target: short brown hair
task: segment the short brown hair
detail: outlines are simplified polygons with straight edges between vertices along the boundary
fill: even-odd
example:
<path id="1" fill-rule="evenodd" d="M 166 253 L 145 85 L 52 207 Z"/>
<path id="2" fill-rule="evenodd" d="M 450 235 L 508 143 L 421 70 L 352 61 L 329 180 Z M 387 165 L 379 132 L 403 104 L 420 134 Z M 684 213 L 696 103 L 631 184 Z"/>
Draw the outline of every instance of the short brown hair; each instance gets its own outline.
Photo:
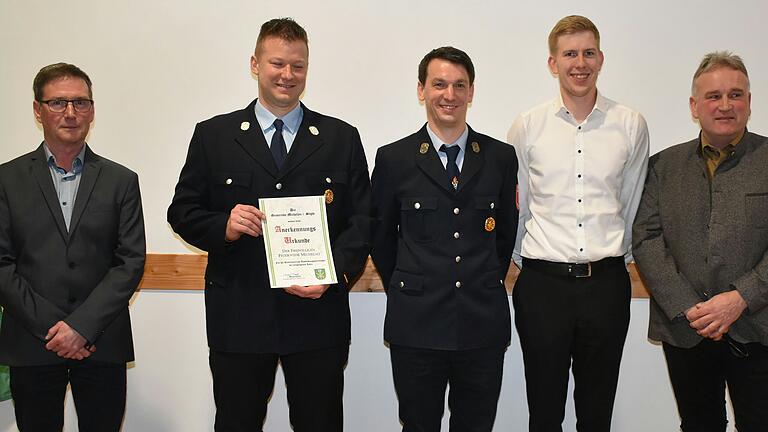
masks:
<path id="1" fill-rule="evenodd" d="M 72 64 L 60 62 L 43 67 L 34 78 L 33 85 L 34 99 L 39 102 L 43 100 L 43 87 L 50 82 L 58 79 L 72 77 L 82 79 L 86 84 L 88 88 L 89 98 L 92 98 L 92 82 L 88 75 L 78 67 Z"/>
<path id="2" fill-rule="evenodd" d="M 434 49 L 425 55 L 418 66 L 418 79 L 420 84 L 424 85 L 427 77 L 427 69 L 429 64 L 432 60 L 439 59 L 464 67 L 467 72 L 469 79 L 469 84 L 472 86 L 475 78 L 475 70 L 472 61 L 465 51 L 449 46 Z"/>
<path id="3" fill-rule="evenodd" d="M 705 55 L 693 76 L 691 90 L 692 96 L 695 92 L 695 82 L 701 74 L 721 68 L 727 68 L 738 71 L 743 73 L 747 79 L 747 91 L 749 91 L 749 76 L 745 65 L 741 57 L 729 51 L 715 51 Z"/>
<path id="4" fill-rule="evenodd" d="M 257 57 L 263 41 L 269 37 L 276 37 L 290 42 L 297 41 L 302 41 L 308 46 L 308 39 L 306 31 L 295 21 L 291 18 L 277 18 L 267 21 L 262 25 L 256 42 L 255 53 Z"/>
<path id="5" fill-rule="evenodd" d="M 578 15 L 570 15 L 559 20 L 552 29 L 549 35 L 548 40 L 549 52 L 554 55 L 557 51 L 558 38 L 563 35 L 568 35 L 587 31 L 593 34 L 597 44 L 597 48 L 600 49 L 600 35 L 598 30 L 594 23 L 586 17 Z"/>

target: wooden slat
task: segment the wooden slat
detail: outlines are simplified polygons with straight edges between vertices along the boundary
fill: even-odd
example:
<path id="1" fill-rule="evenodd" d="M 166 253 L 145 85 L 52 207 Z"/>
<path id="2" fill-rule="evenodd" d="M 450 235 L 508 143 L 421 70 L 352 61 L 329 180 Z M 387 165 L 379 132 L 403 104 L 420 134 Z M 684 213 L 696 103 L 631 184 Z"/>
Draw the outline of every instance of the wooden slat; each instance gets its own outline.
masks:
<path id="1" fill-rule="evenodd" d="M 138 288 L 146 290 L 156 289 L 165 290 L 202 290 L 204 286 L 204 273 L 207 262 L 207 256 L 195 254 L 148 254 L 143 278 Z M 383 292 L 382 282 L 370 258 L 369 257 L 364 271 L 351 290 L 357 292 Z M 648 298 L 648 293 L 637 272 L 633 262 L 629 267 L 632 286 L 632 296 L 636 298 Z M 520 271 L 512 263 L 506 277 L 505 284 L 509 294 Z"/>

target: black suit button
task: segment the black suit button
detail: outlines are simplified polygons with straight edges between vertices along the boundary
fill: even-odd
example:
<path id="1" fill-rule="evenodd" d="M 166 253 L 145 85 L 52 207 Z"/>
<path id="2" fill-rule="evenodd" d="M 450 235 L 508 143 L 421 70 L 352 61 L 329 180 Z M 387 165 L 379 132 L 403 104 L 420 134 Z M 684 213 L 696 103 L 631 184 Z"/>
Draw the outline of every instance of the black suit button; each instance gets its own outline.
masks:
<path id="1" fill-rule="evenodd" d="M 74 269 L 76 267 L 76 263 L 74 262 L 70 262 L 69 261 L 68 266 L 70 269 Z"/>
<path id="2" fill-rule="evenodd" d="M 68 300 L 69 304 L 73 304 L 76 303 L 77 299 L 73 297 L 72 297 L 68 298 Z"/>

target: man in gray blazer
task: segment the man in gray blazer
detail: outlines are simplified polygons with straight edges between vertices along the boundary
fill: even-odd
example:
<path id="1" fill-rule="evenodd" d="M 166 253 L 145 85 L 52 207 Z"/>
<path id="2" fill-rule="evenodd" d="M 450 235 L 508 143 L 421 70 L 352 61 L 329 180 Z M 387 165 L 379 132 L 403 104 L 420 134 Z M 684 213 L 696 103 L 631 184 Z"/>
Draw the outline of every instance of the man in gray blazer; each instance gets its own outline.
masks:
<path id="1" fill-rule="evenodd" d="M 62 431 L 66 385 L 71 385 L 80 431 L 119 431 L 125 407 L 126 362 L 134 360 L 128 303 L 142 276 L 145 257 L 145 236 L 137 174 L 96 154 L 84 143 L 95 114 L 90 78 L 75 65 L 58 63 L 42 68 L 34 80 L 34 113 L 43 130 L 44 141 L 37 149 L 0 166 L 0 304 L 4 309 L 0 338 L 0 364 L 10 365 L 12 394 L 18 428 L 22 431 Z"/>
<path id="2" fill-rule="evenodd" d="M 725 387 L 727 383 L 734 410 L 736 427 L 740 432 L 763 431 L 768 427 L 768 262 L 768 138 L 746 131 L 751 99 L 748 75 L 741 58 L 728 52 L 714 52 L 706 55 L 694 75 L 690 103 L 691 113 L 701 126 L 701 134 L 694 140 L 668 148 L 651 158 L 645 188 L 633 228 L 634 256 L 651 295 L 649 338 L 662 342 L 683 431 L 726 431 Z"/>

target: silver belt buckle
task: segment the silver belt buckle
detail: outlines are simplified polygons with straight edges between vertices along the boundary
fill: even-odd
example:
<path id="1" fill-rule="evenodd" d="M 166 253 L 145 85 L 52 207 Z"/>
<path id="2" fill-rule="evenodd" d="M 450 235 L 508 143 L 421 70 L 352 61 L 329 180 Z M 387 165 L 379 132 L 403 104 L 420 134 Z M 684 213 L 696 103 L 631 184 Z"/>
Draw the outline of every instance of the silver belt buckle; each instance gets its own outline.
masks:
<path id="1" fill-rule="evenodd" d="M 591 262 L 587 262 L 589 263 L 586 263 L 587 267 L 587 271 L 586 275 L 577 275 L 574 277 L 578 278 L 582 278 L 591 277 L 592 273 L 591 264 Z"/>

